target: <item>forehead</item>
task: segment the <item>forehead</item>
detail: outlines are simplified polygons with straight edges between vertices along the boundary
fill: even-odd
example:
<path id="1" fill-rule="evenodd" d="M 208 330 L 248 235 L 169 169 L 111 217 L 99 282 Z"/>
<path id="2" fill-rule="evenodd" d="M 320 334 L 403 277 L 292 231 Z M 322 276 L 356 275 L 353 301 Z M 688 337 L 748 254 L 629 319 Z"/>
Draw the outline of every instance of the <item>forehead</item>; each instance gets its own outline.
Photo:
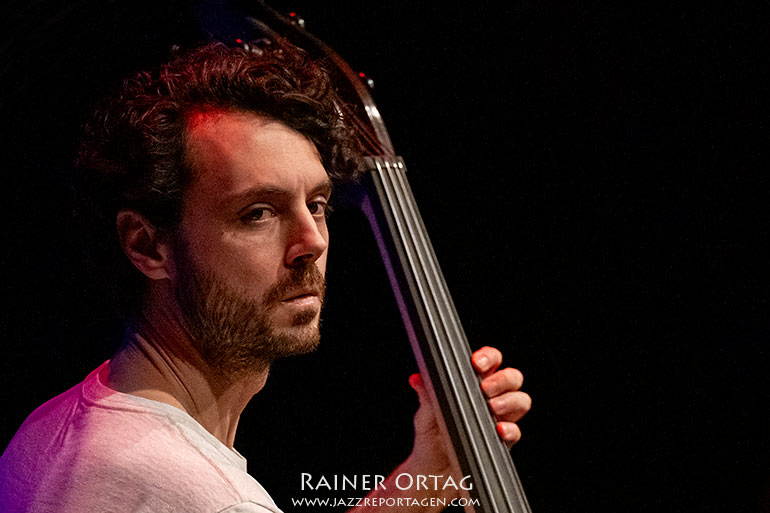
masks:
<path id="1" fill-rule="evenodd" d="M 187 136 L 186 146 L 187 156 L 193 175 L 188 190 L 191 194 L 198 193 L 207 195 L 213 199 L 245 192 L 257 186 L 270 186 L 291 190 L 311 187 L 328 180 L 317 150 L 309 139 L 281 122 L 251 113 L 222 111 L 205 111 L 191 114 L 187 120 Z"/>

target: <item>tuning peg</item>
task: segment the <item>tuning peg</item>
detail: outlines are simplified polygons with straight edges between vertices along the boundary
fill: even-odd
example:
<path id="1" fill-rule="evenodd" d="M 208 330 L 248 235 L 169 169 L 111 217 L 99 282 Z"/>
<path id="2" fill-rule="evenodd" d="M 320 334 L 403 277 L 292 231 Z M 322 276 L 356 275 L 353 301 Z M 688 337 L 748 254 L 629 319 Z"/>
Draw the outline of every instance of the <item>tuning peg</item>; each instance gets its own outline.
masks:
<path id="1" fill-rule="evenodd" d="M 358 75 L 363 82 L 367 85 L 370 90 L 374 90 L 374 81 L 363 72 L 359 72 Z"/>
<path id="2" fill-rule="evenodd" d="M 254 40 L 248 42 L 241 38 L 237 38 L 234 43 L 236 44 L 244 49 L 244 50 L 249 51 L 257 55 L 263 55 L 265 51 L 269 51 L 269 47 L 272 47 L 273 43 L 269 38 L 262 38 Z"/>
<path id="3" fill-rule="evenodd" d="M 296 12 L 290 12 L 289 15 L 289 20 L 294 24 L 301 28 L 305 29 L 305 22 L 303 18 L 299 16 Z"/>

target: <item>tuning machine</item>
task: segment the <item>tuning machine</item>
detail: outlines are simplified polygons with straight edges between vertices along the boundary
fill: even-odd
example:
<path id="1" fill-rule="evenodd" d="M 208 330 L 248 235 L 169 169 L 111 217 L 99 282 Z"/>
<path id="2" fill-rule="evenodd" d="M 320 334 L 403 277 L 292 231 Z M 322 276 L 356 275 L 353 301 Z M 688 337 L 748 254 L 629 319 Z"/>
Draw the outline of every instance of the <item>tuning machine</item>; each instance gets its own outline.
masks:
<path id="1" fill-rule="evenodd" d="M 295 12 L 290 12 L 289 14 L 288 12 L 288 17 L 291 23 L 303 29 L 305 28 L 305 20 Z"/>

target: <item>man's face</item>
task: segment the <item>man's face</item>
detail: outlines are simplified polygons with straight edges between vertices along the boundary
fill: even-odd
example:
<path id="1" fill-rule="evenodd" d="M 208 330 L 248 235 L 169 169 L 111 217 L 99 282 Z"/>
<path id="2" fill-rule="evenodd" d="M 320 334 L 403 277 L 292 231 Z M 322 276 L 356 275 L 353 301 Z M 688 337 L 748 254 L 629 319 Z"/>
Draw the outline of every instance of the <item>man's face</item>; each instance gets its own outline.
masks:
<path id="1" fill-rule="evenodd" d="M 240 372 L 282 356 L 307 352 L 316 348 L 329 238 L 325 216 L 331 185 L 315 147 L 308 139 L 281 123 L 247 113 L 198 113 L 189 120 L 187 151 L 194 175 L 184 195 L 182 219 L 174 247 L 174 286 L 185 324 L 195 345 L 209 364 L 229 373 Z"/>

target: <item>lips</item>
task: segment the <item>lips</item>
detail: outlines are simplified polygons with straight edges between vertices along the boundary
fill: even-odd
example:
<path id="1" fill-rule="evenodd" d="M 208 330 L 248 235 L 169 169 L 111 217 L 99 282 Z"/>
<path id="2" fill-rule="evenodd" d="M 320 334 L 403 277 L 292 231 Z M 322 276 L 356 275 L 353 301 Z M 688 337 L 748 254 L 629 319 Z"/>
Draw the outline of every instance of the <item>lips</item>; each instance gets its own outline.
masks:
<path id="1" fill-rule="evenodd" d="M 303 301 L 310 303 L 321 302 L 323 298 L 325 290 L 325 281 L 323 275 L 312 262 L 300 267 L 292 268 L 289 273 L 280 279 L 266 294 L 263 300 L 264 305 L 289 304 L 296 304 Z"/>
<path id="2" fill-rule="evenodd" d="M 318 297 L 321 293 L 316 289 L 306 289 L 308 290 L 293 291 L 286 295 L 280 302 L 287 302 L 296 300 L 300 300 L 305 298 Z"/>
<path id="3" fill-rule="evenodd" d="M 311 309 L 315 310 L 320 306 L 321 302 L 320 296 L 318 290 L 304 290 L 302 291 L 296 291 L 286 296 L 279 304 L 283 305 L 288 308 L 304 310 Z"/>

